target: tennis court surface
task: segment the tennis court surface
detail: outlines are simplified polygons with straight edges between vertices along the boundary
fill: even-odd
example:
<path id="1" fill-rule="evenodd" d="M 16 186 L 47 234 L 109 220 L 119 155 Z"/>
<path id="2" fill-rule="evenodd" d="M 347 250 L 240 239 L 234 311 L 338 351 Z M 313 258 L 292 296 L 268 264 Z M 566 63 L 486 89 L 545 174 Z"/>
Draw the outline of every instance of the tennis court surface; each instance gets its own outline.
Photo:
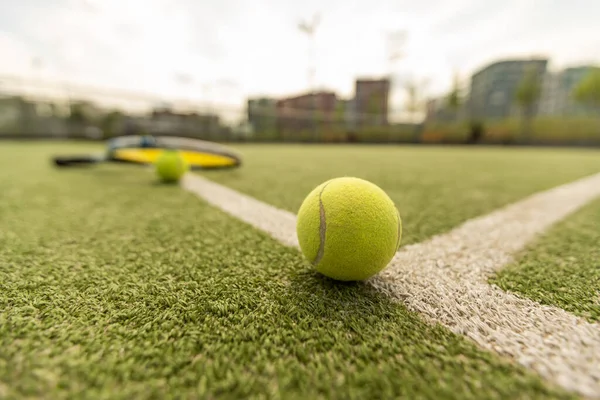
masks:
<path id="1" fill-rule="evenodd" d="M 91 168 L 58 170 L 48 161 L 55 152 L 98 149 L 86 144 L 3 142 L 0 155 L 0 398 L 187 398 L 280 398 L 284 399 L 351 398 L 445 398 L 468 399 L 521 398 L 592 398 L 600 395 L 600 152 L 591 150 L 357 146 L 239 145 L 244 161 L 242 168 L 189 174 L 181 186 L 158 184 L 150 168 L 133 165 L 102 165 Z M 338 176 L 356 176 L 375 182 L 393 198 L 403 218 L 404 233 L 400 250 L 388 268 L 367 283 L 340 283 L 315 274 L 293 242 L 294 215 L 306 195 L 319 183 Z"/>

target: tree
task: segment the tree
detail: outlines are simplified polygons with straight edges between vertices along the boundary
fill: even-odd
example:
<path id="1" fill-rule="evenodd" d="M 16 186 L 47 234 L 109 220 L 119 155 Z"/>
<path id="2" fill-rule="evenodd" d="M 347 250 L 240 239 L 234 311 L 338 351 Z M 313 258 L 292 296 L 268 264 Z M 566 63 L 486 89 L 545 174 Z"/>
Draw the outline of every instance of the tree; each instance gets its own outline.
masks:
<path id="1" fill-rule="evenodd" d="M 463 94 L 462 94 L 460 78 L 457 74 L 455 74 L 452 87 L 447 97 L 447 108 L 451 111 L 453 115 L 455 120 L 457 120 L 459 115 L 458 112 L 463 102 Z"/>
<path id="2" fill-rule="evenodd" d="M 541 94 L 541 75 L 539 69 L 535 67 L 529 67 L 526 71 L 516 91 L 516 100 L 521 109 L 523 118 L 522 119 L 523 125 L 522 127 L 524 136 L 528 137 L 531 133 L 532 129 L 532 124 L 535 112 L 535 107 Z"/>
<path id="3" fill-rule="evenodd" d="M 68 118 L 71 123 L 79 124 L 84 125 L 88 123 L 90 119 L 86 108 L 86 104 L 82 102 L 77 102 L 71 104 L 69 117 Z"/>
<path id="4" fill-rule="evenodd" d="M 417 85 L 414 81 L 410 81 L 405 85 L 406 93 L 406 110 L 410 113 L 411 117 L 419 110 L 418 102 L 419 94 Z"/>
<path id="5" fill-rule="evenodd" d="M 87 101 L 75 101 L 70 103 L 70 111 L 66 120 L 70 137 L 75 137 L 86 136 L 85 131 L 98 123 L 98 116 L 94 109 L 94 105 Z"/>
<path id="6" fill-rule="evenodd" d="M 335 107 L 335 115 L 334 119 L 335 123 L 335 128 L 339 130 L 345 128 L 346 116 L 347 107 L 347 103 L 343 101 L 337 101 Z"/>
<path id="7" fill-rule="evenodd" d="M 600 112 L 600 67 L 597 67 L 590 70 L 588 74 L 583 78 L 575 88 L 573 93 L 575 100 L 581 103 L 589 105 L 595 108 Z"/>
<path id="8" fill-rule="evenodd" d="M 406 95 L 406 108 L 412 120 L 419 112 L 422 112 L 425 104 L 424 102 L 423 93 L 427 84 L 429 80 L 423 79 L 424 80 L 408 79 L 405 85 Z"/>
<path id="9" fill-rule="evenodd" d="M 384 100 L 379 93 L 371 93 L 367 101 L 368 125 L 383 125 L 383 112 Z"/>
<path id="10" fill-rule="evenodd" d="M 119 110 L 115 110 L 108 113 L 103 116 L 100 122 L 100 126 L 106 138 L 115 137 L 113 136 L 118 136 L 120 127 L 123 119 L 123 115 Z"/>

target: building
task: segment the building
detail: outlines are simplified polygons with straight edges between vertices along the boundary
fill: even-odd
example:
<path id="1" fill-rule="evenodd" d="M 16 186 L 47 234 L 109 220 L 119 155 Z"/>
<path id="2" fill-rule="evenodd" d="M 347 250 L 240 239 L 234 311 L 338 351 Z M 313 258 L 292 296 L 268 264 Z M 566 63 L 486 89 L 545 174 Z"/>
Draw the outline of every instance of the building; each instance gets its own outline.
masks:
<path id="1" fill-rule="evenodd" d="M 388 125 L 388 115 L 390 88 L 390 80 L 386 78 L 384 79 L 357 79 L 355 83 L 355 88 L 354 111 L 356 115 L 356 120 L 358 127 L 384 125 Z"/>
<path id="2" fill-rule="evenodd" d="M 276 104 L 277 112 L 277 123 L 279 131 L 307 131 L 319 128 L 329 128 L 335 123 L 335 119 L 337 107 L 337 96 L 334 92 L 322 91 L 321 92 L 309 93 L 279 100 Z"/>
<path id="3" fill-rule="evenodd" d="M 518 106 L 516 102 L 516 93 L 523 79 L 530 70 L 536 71 L 540 78 L 540 86 L 546 73 L 548 60 L 544 58 L 533 58 L 531 59 L 523 59 L 505 60 L 493 63 L 476 72 L 471 78 L 471 89 L 468 101 L 468 108 L 469 116 L 473 119 L 489 119 L 510 117 L 518 114 Z M 537 107 L 534 107 L 534 113 L 537 113 Z"/>
<path id="4" fill-rule="evenodd" d="M 247 118 L 252 132 L 259 134 L 270 134 L 276 130 L 277 120 L 277 100 L 270 98 L 257 98 L 255 99 L 248 99 L 247 104 Z"/>
<path id="5" fill-rule="evenodd" d="M 581 81 L 589 72 L 598 67 L 590 66 L 580 66 L 576 67 L 572 67 L 556 73 L 547 73 L 544 79 L 542 93 L 540 100 L 539 111 L 539 115 L 552 116 L 575 116 L 590 115 L 594 113 L 593 109 L 587 105 L 579 103 L 573 98 L 573 92 Z"/>

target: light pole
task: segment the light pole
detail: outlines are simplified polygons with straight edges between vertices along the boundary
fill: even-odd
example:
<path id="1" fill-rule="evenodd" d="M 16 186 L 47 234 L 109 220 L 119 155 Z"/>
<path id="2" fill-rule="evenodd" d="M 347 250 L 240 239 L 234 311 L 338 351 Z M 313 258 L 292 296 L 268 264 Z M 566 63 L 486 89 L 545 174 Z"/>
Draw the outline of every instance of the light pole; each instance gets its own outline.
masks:
<path id="1" fill-rule="evenodd" d="M 191 107 L 192 109 L 189 93 L 190 86 L 193 82 L 193 78 L 190 74 L 182 73 L 176 73 L 174 77 L 177 83 L 181 85 L 181 86 L 184 90 L 185 94 L 185 100 L 189 103 L 188 106 L 190 109 L 189 111 L 191 112 Z"/>
<path id="2" fill-rule="evenodd" d="M 41 86 L 42 85 L 41 78 L 41 74 L 43 66 L 43 62 L 41 58 L 39 57 L 33 57 L 31 61 L 31 66 L 33 74 L 34 80 L 38 82 L 36 83 Z"/>
<path id="3" fill-rule="evenodd" d="M 213 85 L 216 90 L 216 102 L 218 107 L 221 107 L 219 111 L 221 111 L 222 115 L 220 115 L 224 120 L 233 120 L 232 116 L 235 112 L 233 108 L 233 103 L 230 101 L 235 98 L 238 92 L 240 86 L 238 82 L 231 79 L 223 78 L 215 81 Z"/>
<path id="4" fill-rule="evenodd" d="M 404 47 L 407 37 L 407 32 L 404 30 L 397 30 L 392 32 L 388 32 L 386 36 L 387 44 L 387 63 L 390 86 L 390 90 L 393 95 L 393 89 L 396 83 L 394 76 L 396 69 L 397 62 L 404 57 Z M 392 105 L 392 112 L 389 112 L 393 118 L 394 113 Z M 391 100 L 390 105 L 394 103 Z"/>
<path id="5" fill-rule="evenodd" d="M 307 35 L 309 43 L 308 44 L 308 78 L 309 92 L 312 98 L 313 118 L 313 128 L 315 136 L 317 135 L 317 128 L 316 117 L 318 106 L 315 84 L 316 70 L 316 61 L 315 36 L 316 30 L 320 22 L 320 16 L 318 13 L 313 16 L 312 21 L 303 21 L 298 24 L 298 27 L 300 31 Z"/>
<path id="6" fill-rule="evenodd" d="M 396 66 L 396 62 L 401 59 L 404 55 L 403 49 L 406 41 L 407 34 L 405 30 L 396 30 L 398 31 L 389 32 L 387 35 L 387 58 L 390 77 L 392 76 Z"/>
<path id="7" fill-rule="evenodd" d="M 426 97 L 425 92 L 430 82 L 429 78 L 418 78 L 414 76 L 410 76 L 405 83 L 405 88 L 407 97 L 406 104 L 406 109 L 409 113 L 411 122 L 415 122 L 418 113 L 423 111 L 424 104 L 424 100 Z"/>
<path id="8" fill-rule="evenodd" d="M 300 31 L 307 35 L 309 41 L 308 50 L 308 81 L 309 89 L 311 92 L 315 90 L 316 65 L 315 59 L 316 55 L 315 46 L 315 36 L 316 30 L 320 22 L 320 18 L 319 14 L 315 14 L 311 21 L 302 21 L 297 25 Z"/>
<path id="9" fill-rule="evenodd" d="M 180 84 L 184 91 L 185 102 L 187 103 L 187 107 L 186 111 L 181 111 L 183 115 L 175 117 L 177 121 L 175 124 L 180 126 L 182 131 L 187 135 L 189 134 L 190 126 L 190 120 L 194 111 L 193 103 L 191 100 L 190 89 L 193 85 L 194 79 L 190 74 L 180 72 L 175 74 L 174 79 L 175 77 L 176 82 Z M 172 115 L 168 118 L 175 118 Z M 187 115 L 183 114 L 187 111 Z"/>

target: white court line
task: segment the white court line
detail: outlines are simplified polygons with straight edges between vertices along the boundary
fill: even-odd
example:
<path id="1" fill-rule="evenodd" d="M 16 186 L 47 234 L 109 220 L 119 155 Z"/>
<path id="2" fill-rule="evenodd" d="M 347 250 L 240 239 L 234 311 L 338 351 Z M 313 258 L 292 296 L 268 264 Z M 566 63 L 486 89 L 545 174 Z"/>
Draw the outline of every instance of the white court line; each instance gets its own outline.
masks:
<path id="1" fill-rule="evenodd" d="M 199 196 L 211 204 L 237 218 L 267 233 L 280 242 L 291 247 L 299 247 L 296 232 L 296 216 L 290 212 L 279 209 L 233 190 L 188 172 L 182 180 L 182 186 L 187 190 Z"/>
<path id="2" fill-rule="evenodd" d="M 440 323 L 454 332 L 465 335 L 484 348 L 512 357 L 521 364 L 536 371 L 545 378 L 565 388 L 590 397 L 600 397 L 600 325 L 590 323 L 559 308 L 546 306 L 515 296 L 487 283 L 487 278 L 495 271 L 512 261 L 512 256 L 549 227 L 600 195 L 600 173 L 532 196 L 482 217 L 472 219 L 448 233 L 434 237 L 428 241 L 403 247 L 384 271 L 368 282 L 376 288 L 396 300 L 404 303 L 409 309 L 420 313 L 431 323 Z M 195 175 L 188 174 L 183 181 L 184 187 L 217 207 L 265 232 L 286 245 L 298 247 L 295 231 L 295 215 L 271 206 Z"/>

